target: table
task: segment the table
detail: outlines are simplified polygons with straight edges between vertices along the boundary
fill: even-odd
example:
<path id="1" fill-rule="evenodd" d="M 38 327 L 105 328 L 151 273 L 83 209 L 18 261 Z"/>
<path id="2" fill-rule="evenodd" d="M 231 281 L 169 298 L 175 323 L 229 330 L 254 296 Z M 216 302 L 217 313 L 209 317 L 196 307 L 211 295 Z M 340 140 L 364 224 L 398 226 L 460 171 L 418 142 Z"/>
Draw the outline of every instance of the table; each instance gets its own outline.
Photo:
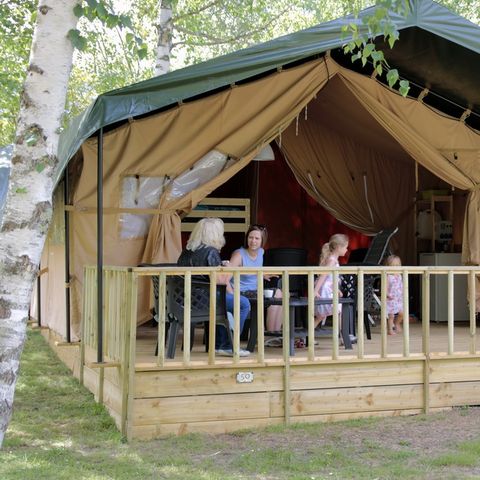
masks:
<path id="1" fill-rule="evenodd" d="M 346 297 L 339 297 L 339 303 L 342 304 L 341 327 L 341 332 L 345 349 L 352 349 L 352 344 L 350 336 L 353 331 L 354 311 L 354 299 Z M 295 317 L 296 309 L 300 307 L 304 307 L 308 306 L 308 297 L 290 297 L 289 300 L 290 340 L 290 356 L 295 355 L 294 339 L 295 339 L 294 329 L 295 325 Z M 250 333 L 247 345 L 247 349 L 253 353 L 257 342 L 258 331 L 257 330 L 257 298 L 253 297 L 249 297 L 251 304 L 251 310 Z M 264 298 L 264 305 L 267 307 L 271 305 L 283 305 L 283 298 Z M 333 302 L 333 298 L 315 298 L 315 305 L 331 305 Z"/>

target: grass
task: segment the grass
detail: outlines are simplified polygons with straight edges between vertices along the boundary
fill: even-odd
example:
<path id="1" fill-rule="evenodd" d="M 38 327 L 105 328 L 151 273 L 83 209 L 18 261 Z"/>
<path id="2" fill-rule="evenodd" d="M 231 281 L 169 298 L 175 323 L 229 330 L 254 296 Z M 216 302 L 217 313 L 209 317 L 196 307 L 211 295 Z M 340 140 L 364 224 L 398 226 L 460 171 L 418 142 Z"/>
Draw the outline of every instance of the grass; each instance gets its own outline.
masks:
<path id="1" fill-rule="evenodd" d="M 79 480 L 166 479 L 177 480 L 282 479 L 288 480 L 335 479 L 447 479 L 480 478 L 480 438 L 477 419 L 480 409 L 470 408 L 428 416 L 365 419 L 332 424 L 296 424 L 289 427 L 275 426 L 262 430 L 248 430 L 220 436 L 195 434 L 127 444 L 102 406 L 95 403 L 93 396 L 76 381 L 48 347 L 38 331 L 30 331 L 25 348 L 16 393 L 14 414 L 0 456 L 0 480 L 57 479 Z M 456 427 L 461 428 L 460 441 L 452 441 L 451 436 Z M 421 441 L 426 433 L 435 433 L 435 449 L 430 440 Z M 463 417 L 466 421 L 461 427 L 456 425 Z"/>

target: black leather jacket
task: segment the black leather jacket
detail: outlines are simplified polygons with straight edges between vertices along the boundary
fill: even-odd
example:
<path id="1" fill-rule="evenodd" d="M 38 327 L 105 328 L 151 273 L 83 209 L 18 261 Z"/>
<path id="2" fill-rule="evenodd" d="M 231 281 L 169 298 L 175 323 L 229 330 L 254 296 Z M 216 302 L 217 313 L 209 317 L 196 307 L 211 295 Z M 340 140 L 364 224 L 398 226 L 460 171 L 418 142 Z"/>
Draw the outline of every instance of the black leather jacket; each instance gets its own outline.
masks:
<path id="1" fill-rule="evenodd" d="M 186 249 L 183 250 L 177 262 L 178 266 L 190 267 L 201 266 L 217 266 L 221 265 L 221 259 L 219 251 L 213 247 L 209 246 L 202 246 L 198 249 L 194 251 Z"/>

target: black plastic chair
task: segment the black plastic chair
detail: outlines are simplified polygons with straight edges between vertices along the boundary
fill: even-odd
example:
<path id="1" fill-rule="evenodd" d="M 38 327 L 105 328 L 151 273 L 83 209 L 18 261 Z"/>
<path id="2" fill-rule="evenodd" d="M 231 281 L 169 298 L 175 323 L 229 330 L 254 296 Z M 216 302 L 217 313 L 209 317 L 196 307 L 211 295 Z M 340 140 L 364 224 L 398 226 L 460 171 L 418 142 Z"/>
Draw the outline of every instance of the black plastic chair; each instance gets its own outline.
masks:
<path id="1" fill-rule="evenodd" d="M 167 358 L 174 358 L 179 327 L 183 325 L 184 315 L 184 276 L 166 276 L 166 319 L 168 328 L 167 337 Z M 210 283 L 202 280 L 191 279 L 191 312 L 190 316 L 191 326 L 191 339 L 190 348 L 192 348 L 196 326 L 202 324 L 205 330 L 204 339 L 207 352 L 209 347 L 208 341 L 208 337 L 210 314 Z M 233 344 L 226 306 L 226 285 L 217 285 L 216 314 L 216 324 L 221 325 L 226 328 L 231 344 Z M 159 312 L 159 276 L 152 276 L 156 312 Z M 155 353 L 158 356 L 158 344 Z"/>
<path id="2" fill-rule="evenodd" d="M 273 248 L 265 251 L 264 260 L 264 266 L 307 266 L 307 250 L 300 248 Z M 289 278 L 289 290 L 291 295 L 300 297 L 305 289 L 305 275 L 291 275 Z M 274 278 L 270 281 L 265 283 L 265 288 L 281 288 L 281 277 L 277 278 Z"/>
<path id="3" fill-rule="evenodd" d="M 376 266 L 382 264 L 384 258 L 390 254 L 388 247 L 390 239 L 398 232 L 398 226 L 393 228 L 385 229 L 375 235 L 362 261 L 349 261 L 346 266 Z M 364 278 L 364 317 L 365 331 L 368 339 L 371 339 L 370 323 L 368 315 L 376 315 L 380 313 L 380 305 L 377 294 L 379 290 L 378 284 L 380 279 L 380 275 L 366 275 Z M 341 285 L 340 288 L 344 297 L 354 298 L 357 301 L 357 280 L 356 275 L 348 274 L 340 276 Z"/>

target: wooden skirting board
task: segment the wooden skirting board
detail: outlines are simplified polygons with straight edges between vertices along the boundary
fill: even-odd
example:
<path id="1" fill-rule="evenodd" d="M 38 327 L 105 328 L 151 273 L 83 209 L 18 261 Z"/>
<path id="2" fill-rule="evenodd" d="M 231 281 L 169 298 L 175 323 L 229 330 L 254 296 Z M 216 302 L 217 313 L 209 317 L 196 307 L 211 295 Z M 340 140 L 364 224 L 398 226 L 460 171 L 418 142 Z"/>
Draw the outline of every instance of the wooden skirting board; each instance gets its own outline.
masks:
<path id="1" fill-rule="evenodd" d="M 285 366 L 280 364 L 266 366 L 252 363 L 198 368 L 138 368 L 133 372 L 130 395 L 124 395 L 122 389 L 123 367 L 113 368 L 88 368 L 89 363 L 96 367 L 94 352 L 87 349 L 83 369 L 83 383 L 99 399 L 100 390 L 102 401 L 120 429 L 122 429 L 122 411 L 126 413 L 126 434 L 129 439 L 149 439 L 171 434 L 194 432 L 222 433 L 248 428 L 263 427 L 285 423 Z M 289 366 L 289 412 L 288 423 L 337 421 L 370 416 L 408 415 L 440 410 L 457 406 L 478 404 L 480 396 L 480 356 L 472 355 L 438 356 L 428 359 L 418 355 L 411 358 L 381 358 L 355 361 L 341 358 L 337 361 L 293 363 Z M 41 330 L 42 334 L 62 361 L 79 377 L 80 349 L 60 347 L 62 339 L 52 332 Z M 242 383 L 237 381 L 238 374 L 246 374 L 253 381 Z M 128 408 L 121 403 L 129 399 Z"/>

